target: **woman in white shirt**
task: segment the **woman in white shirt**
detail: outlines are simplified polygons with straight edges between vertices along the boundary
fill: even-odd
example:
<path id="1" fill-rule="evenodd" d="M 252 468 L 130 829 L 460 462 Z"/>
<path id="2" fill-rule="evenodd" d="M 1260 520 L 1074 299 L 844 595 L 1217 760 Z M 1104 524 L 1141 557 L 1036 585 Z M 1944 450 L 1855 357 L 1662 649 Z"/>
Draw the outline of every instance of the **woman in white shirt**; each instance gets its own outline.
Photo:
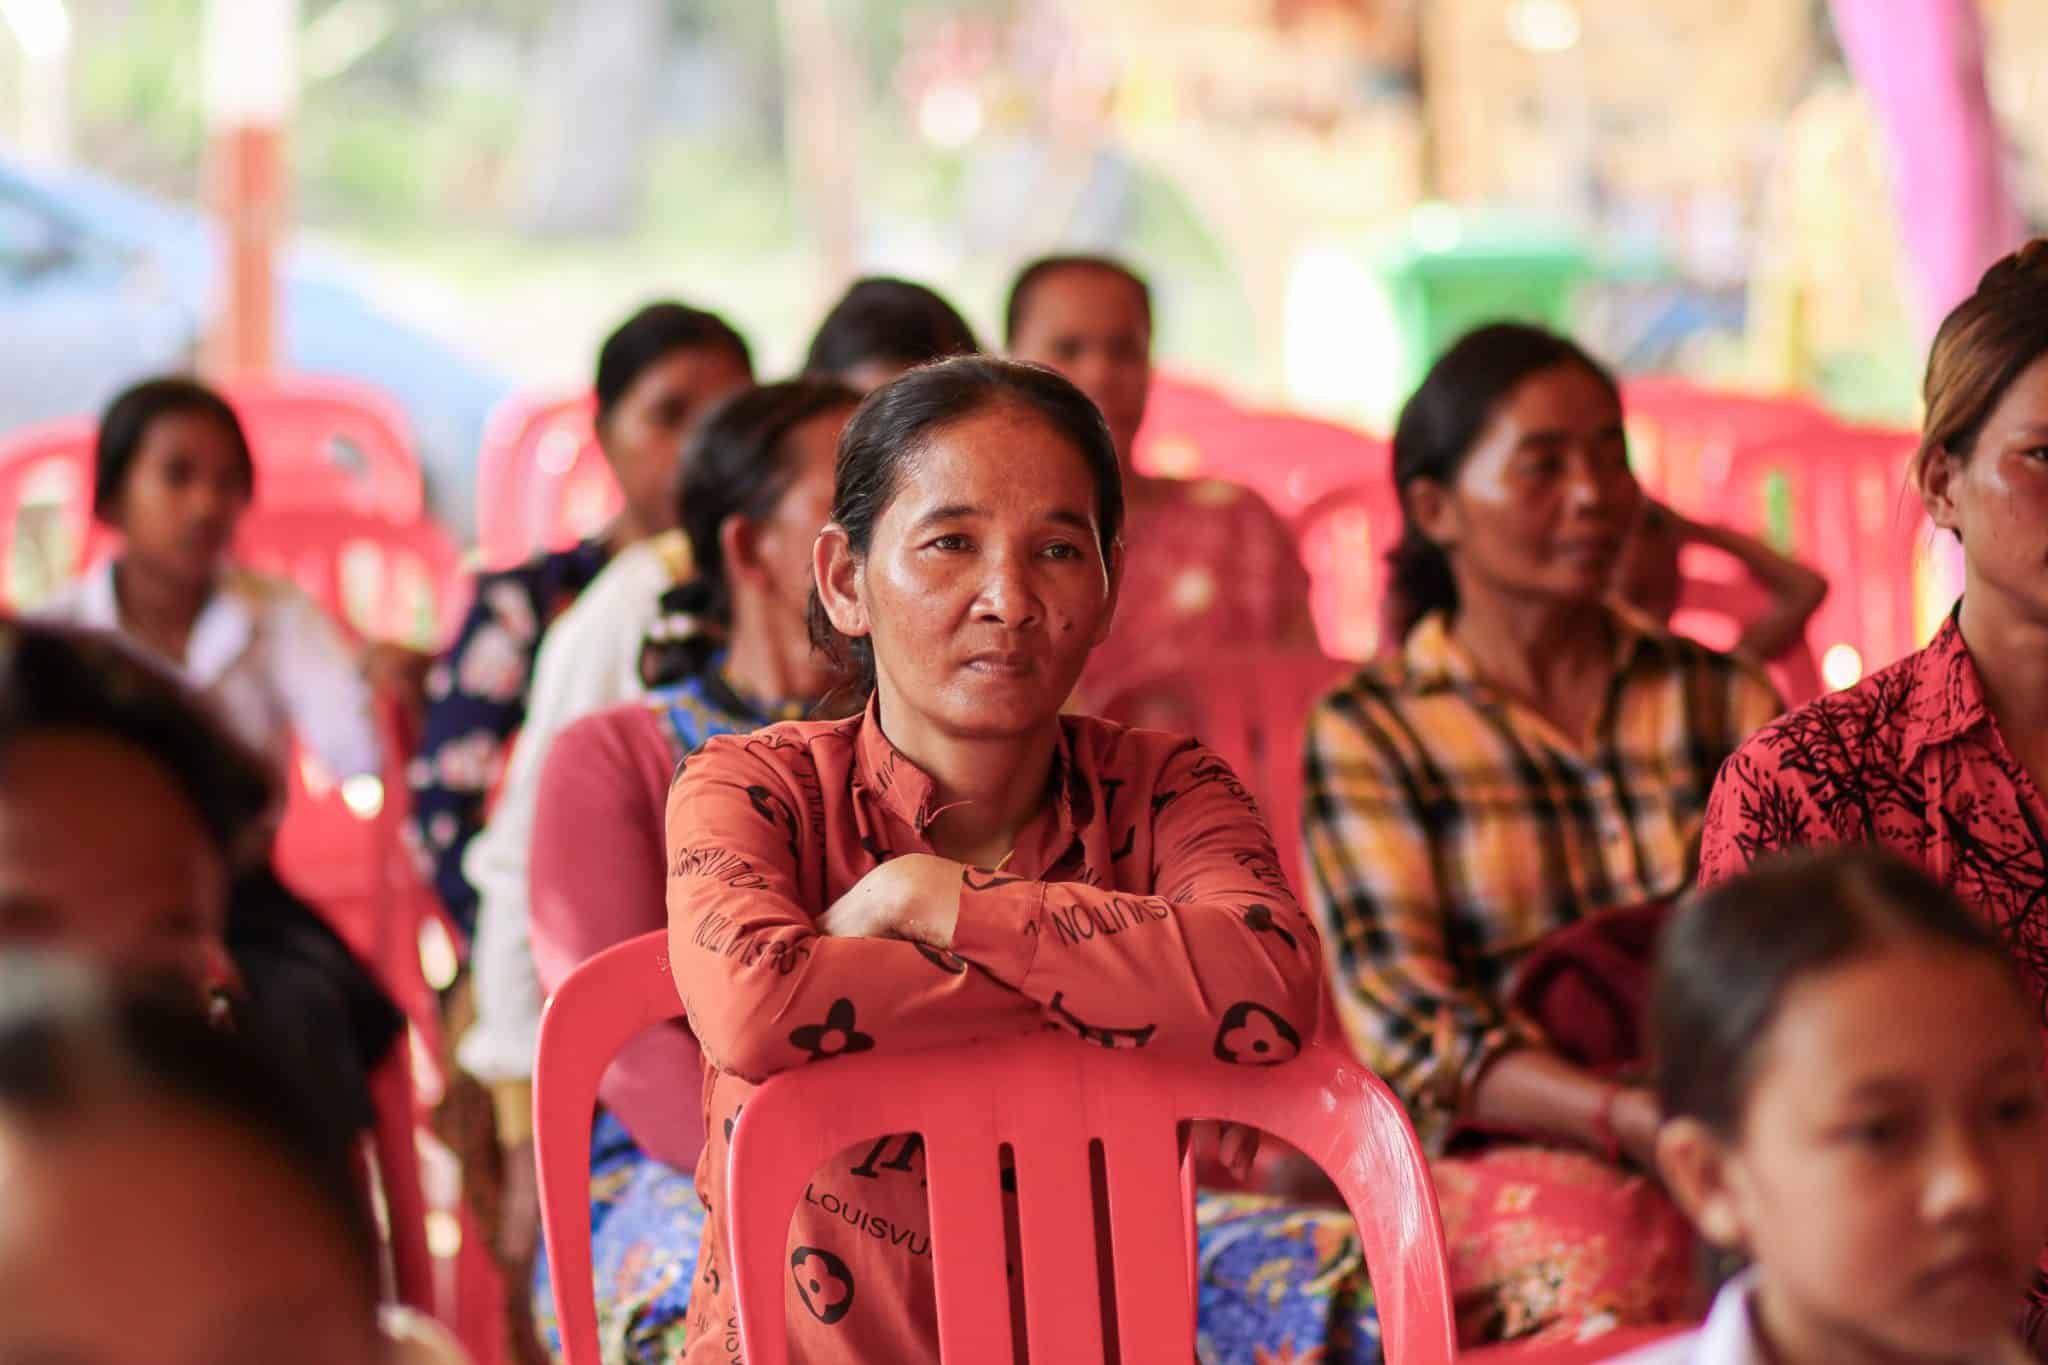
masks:
<path id="1" fill-rule="evenodd" d="M 338 782 L 382 768 L 370 690 L 338 628 L 297 587 L 232 566 L 228 553 L 254 493 L 256 470 L 248 442 L 233 409 L 214 391 L 188 378 L 166 377 L 139 383 L 116 398 L 102 418 L 96 444 L 94 513 L 122 536 L 119 550 L 38 613 L 45 618 L 112 633 L 178 675 L 212 705 L 230 730 L 283 774 L 296 738 Z M 339 1116 L 360 1126 L 371 1119 L 366 1073 L 390 1046 L 401 1021 L 396 1009 L 332 930 L 265 865 L 241 877 L 233 890 L 227 935 L 230 950 L 249 989 L 251 1014 L 301 1065 L 331 1078 Z"/>
<path id="2" fill-rule="evenodd" d="M 1751 1263 L 1721 1291 L 1704 1329 L 1623 1358 L 1639 1365 L 2008 1365 L 2030 1360 L 2014 1336 L 2048 1226 L 2047 1114 L 2039 1017 L 1998 937 L 1920 870 L 1878 848 L 1850 846 L 1776 856 L 1687 900 L 1667 930 L 1652 1013 L 1662 1113 L 1656 1156 L 1665 1181 L 1707 1240 Z"/>
<path id="3" fill-rule="evenodd" d="M 94 514 L 123 537 L 120 549 L 51 602 L 39 615 L 94 629 L 113 631 L 175 671 L 213 704 L 238 736 L 283 771 L 295 736 L 336 780 L 377 772 L 381 764 L 370 690 L 337 626 L 296 586 L 235 567 L 228 558 L 237 528 L 253 497 L 256 467 L 234 410 L 211 389 L 181 377 L 142 382 L 116 398 L 102 419 L 96 446 Z"/>

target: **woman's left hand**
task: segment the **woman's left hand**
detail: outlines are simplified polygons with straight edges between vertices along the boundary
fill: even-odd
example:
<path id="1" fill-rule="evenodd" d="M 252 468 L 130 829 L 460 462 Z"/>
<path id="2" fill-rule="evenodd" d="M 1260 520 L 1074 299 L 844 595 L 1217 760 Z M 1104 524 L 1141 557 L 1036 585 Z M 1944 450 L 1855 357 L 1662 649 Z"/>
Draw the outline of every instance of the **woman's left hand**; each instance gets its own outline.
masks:
<path id="1" fill-rule="evenodd" d="M 894 938 L 912 940 L 943 949 L 951 946 L 958 915 L 963 865 L 933 854 L 905 854 L 881 863 L 841 896 L 819 920 L 819 927 L 829 936 L 851 938 Z"/>

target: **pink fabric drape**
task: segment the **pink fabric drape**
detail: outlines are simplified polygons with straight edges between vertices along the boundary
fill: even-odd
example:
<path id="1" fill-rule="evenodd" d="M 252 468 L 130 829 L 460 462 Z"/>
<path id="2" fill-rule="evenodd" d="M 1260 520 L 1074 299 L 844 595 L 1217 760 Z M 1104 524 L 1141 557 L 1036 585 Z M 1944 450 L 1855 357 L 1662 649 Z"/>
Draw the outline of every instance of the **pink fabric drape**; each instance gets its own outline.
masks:
<path id="1" fill-rule="evenodd" d="M 1985 83 L 1983 28 L 1975 0 L 1831 0 L 1835 26 L 1850 67 L 1880 118 L 1891 155 L 1894 187 L 1913 276 L 1915 306 L 1927 334 L 1953 306 L 1970 294 L 1985 267 L 2016 245 L 2023 227 L 2003 175 L 1999 141 Z"/>

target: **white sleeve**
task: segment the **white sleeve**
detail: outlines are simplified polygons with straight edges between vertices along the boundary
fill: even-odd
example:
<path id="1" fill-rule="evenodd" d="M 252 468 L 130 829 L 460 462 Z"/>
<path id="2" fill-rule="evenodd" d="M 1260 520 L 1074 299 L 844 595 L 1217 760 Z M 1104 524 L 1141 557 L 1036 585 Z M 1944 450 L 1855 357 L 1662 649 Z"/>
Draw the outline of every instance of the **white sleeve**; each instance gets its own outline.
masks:
<path id="1" fill-rule="evenodd" d="M 488 1083 L 531 1078 L 543 994 L 532 955 L 528 875 L 539 778 L 554 737 L 580 717 L 641 694 L 637 665 L 639 647 L 671 578 L 659 560 L 621 557 L 546 633 L 537 656 L 525 723 L 517 736 L 495 809 L 462 858 L 464 875 L 479 895 L 477 926 L 470 956 L 476 1021 L 458 1045 L 457 1060 L 471 1075 Z"/>
<path id="2" fill-rule="evenodd" d="M 271 636 L 268 660 L 270 675 L 297 740 L 316 757 L 334 780 L 381 773 L 382 757 L 375 719 L 373 694 L 341 632 L 313 600 L 295 588 L 277 584 L 278 597 L 267 606 Z"/>

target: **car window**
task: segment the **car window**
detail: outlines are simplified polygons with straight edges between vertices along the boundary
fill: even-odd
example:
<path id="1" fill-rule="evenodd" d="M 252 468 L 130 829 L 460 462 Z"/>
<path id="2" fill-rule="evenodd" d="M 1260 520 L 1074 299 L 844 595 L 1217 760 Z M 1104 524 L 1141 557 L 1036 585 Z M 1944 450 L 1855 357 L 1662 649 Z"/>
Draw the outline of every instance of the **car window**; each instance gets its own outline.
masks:
<path id="1" fill-rule="evenodd" d="M 49 268 L 67 254 L 68 231 L 42 205 L 0 184 L 0 276 L 12 280 L 24 279 Z"/>

